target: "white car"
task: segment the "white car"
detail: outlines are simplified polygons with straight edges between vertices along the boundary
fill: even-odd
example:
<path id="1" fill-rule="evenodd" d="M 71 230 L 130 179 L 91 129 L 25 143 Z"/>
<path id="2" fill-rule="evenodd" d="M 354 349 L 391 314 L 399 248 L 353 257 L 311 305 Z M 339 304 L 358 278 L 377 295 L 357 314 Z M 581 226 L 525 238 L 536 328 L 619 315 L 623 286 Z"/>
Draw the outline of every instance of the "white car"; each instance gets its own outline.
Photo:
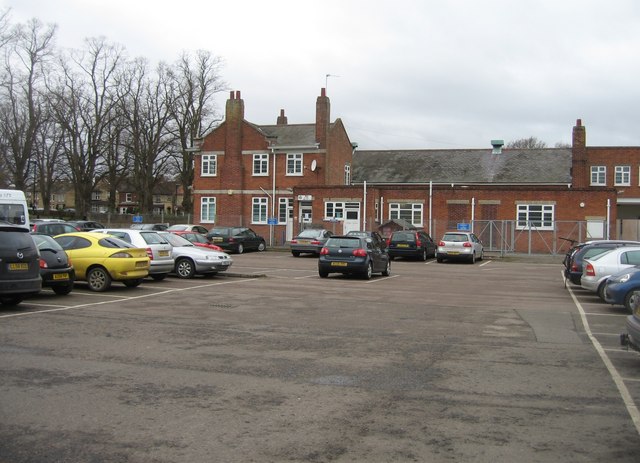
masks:
<path id="1" fill-rule="evenodd" d="M 436 259 L 439 263 L 449 259 L 463 259 L 473 264 L 477 260 L 482 260 L 484 256 L 483 244 L 475 234 L 470 232 L 447 232 L 438 243 L 436 254 Z"/>
<path id="2" fill-rule="evenodd" d="M 99 233 L 112 235 L 134 245 L 134 247 L 142 248 L 146 249 L 147 253 L 151 260 L 150 264 L 149 275 L 155 280 L 162 280 L 174 269 L 175 261 L 171 254 L 172 248 L 171 244 L 161 236 L 157 231 L 149 230 L 141 230 L 122 228 L 123 229 L 106 228 L 93 230 L 91 233 Z"/>
<path id="3" fill-rule="evenodd" d="M 583 273 L 580 281 L 582 288 L 597 293 L 600 298 L 604 301 L 604 289 L 608 277 L 617 273 L 626 268 L 640 265 L 640 246 L 626 246 L 614 249 L 585 260 L 583 266 Z"/>
<path id="4" fill-rule="evenodd" d="M 228 270 L 231 266 L 233 261 L 229 255 L 223 252 L 196 246 L 191 242 L 180 236 L 170 232 L 160 232 L 158 233 L 172 245 L 172 255 L 175 260 L 175 267 L 173 272 L 180 278 L 193 278 L 195 274 L 212 275 Z"/>

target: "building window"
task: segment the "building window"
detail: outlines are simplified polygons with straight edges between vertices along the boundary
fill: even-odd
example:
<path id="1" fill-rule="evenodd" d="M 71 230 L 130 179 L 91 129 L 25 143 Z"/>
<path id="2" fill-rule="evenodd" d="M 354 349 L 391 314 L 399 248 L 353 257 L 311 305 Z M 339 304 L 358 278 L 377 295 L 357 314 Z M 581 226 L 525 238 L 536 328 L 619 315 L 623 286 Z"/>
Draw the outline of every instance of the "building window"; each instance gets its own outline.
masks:
<path id="1" fill-rule="evenodd" d="M 615 166 L 615 186 L 630 186 L 630 166 Z"/>
<path id="2" fill-rule="evenodd" d="M 268 154 L 253 154 L 253 176 L 264 176 L 268 175 L 268 162 L 269 158 Z"/>
<path id="3" fill-rule="evenodd" d="M 133 202 L 133 200 L 132 193 L 125 193 L 125 202 Z"/>
<path id="4" fill-rule="evenodd" d="M 517 206 L 517 229 L 523 230 L 532 228 L 542 230 L 553 230 L 554 226 L 554 205 L 521 204 Z"/>
<path id="5" fill-rule="evenodd" d="M 415 226 L 422 226 L 423 222 L 423 204 L 419 203 L 389 203 L 390 220 L 399 219 L 405 220 Z"/>
<path id="6" fill-rule="evenodd" d="M 201 173 L 202 176 L 217 176 L 217 155 L 213 154 L 202 154 Z"/>
<path id="7" fill-rule="evenodd" d="M 344 167 L 344 181 L 345 185 L 350 185 L 351 181 L 351 167 L 349 163 L 346 163 Z"/>
<path id="8" fill-rule="evenodd" d="M 216 197 L 201 197 L 201 216 L 200 221 L 203 223 L 214 223 L 216 216 Z"/>
<path id="9" fill-rule="evenodd" d="M 93 191 L 92 194 L 92 200 L 95 201 L 100 201 L 101 199 L 101 192 L 99 191 Z"/>
<path id="10" fill-rule="evenodd" d="M 345 206 L 344 202 L 333 202 L 329 201 L 325 203 L 325 219 L 344 219 L 344 212 Z"/>
<path id="11" fill-rule="evenodd" d="M 287 154 L 286 175 L 302 175 L 303 171 L 303 154 Z"/>
<path id="12" fill-rule="evenodd" d="M 286 224 L 288 219 L 293 218 L 293 208 L 291 205 L 291 198 L 279 198 L 278 219 L 278 224 Z"/>
<path id="13" fill-rule="evenodd" d="M 257 224 L 266 224 L 268 221 L 268 213 L 267 215 L 268 207 L 268 198 L 264 197 L 257 197 L 252 199 L 252 223 Z"/>
<path id="14" fill-rule="evenodd" d="M 606 185 L 606 166 L 591 166 L 591 186 L 602 186 Z"/>

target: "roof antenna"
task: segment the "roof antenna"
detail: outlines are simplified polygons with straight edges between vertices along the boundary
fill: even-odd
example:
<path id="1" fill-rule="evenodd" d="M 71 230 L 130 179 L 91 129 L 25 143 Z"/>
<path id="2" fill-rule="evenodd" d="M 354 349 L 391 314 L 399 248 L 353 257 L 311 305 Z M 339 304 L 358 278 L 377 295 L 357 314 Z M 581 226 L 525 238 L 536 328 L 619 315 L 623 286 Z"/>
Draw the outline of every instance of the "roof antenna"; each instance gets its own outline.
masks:
<path id="1" fill-rule="evenodd" d="M 328 87 L 328 78 L 331 77 L 342 77 L 338 75 L 326 74 L 325 77 L 325 91 Z"/>

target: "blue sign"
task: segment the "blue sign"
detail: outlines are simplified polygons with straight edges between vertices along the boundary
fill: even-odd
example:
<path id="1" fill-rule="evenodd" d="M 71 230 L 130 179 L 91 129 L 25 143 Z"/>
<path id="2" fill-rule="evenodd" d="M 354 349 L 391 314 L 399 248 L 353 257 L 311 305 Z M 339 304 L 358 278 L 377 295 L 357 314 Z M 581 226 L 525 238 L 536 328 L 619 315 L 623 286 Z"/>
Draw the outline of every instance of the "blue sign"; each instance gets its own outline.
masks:
<path id="1" fill-rule="evenodd" d="M 469 231 L 471 230 L 470 223 L 458 223 L 457 226 L 457 230 L 460 231 Z"/>
<path id="2" fill-rule="evenodd" d="M 143 223 L 143 216 L 141 215 L 134 215 L 132 219 L 133 223 Z"/>
<path id="3" fill-rule="evenodd" d="M 277 225 L 278 223 L 278 219 L 276 218 L 268 218 L 268 225 Z"/>

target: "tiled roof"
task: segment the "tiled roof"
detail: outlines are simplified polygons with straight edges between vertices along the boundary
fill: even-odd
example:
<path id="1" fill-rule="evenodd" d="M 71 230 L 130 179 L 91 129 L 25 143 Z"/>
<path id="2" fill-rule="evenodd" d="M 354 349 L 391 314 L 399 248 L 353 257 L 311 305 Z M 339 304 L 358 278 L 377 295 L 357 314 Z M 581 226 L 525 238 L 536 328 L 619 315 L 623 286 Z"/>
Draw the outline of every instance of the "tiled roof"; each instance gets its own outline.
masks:
<path id="1" fill-rule="evenodd" d="M 355 183 L 366 181 L 370 183 L 427 183 L 431 181 L 435 183 L 518 184 L 558 184 L 571 183 L 571 148 L 550 148 L 548 149 L 503 149 L 500 154 L 493 154 L 491 149 L 463 150 L 400 150 L 378 151 L 356 151 L 353 157 L 352 178 Z"/>
<path id="2" fill-rule="evenodd" d="M 256 127 L 264 132 L 269 137 L 276 137 L 276 144 L 280 146 L 313 146 L 316 144 L 315 135 L 315 124 L 288 124 L 284 125 L 258 125 Z"/>

